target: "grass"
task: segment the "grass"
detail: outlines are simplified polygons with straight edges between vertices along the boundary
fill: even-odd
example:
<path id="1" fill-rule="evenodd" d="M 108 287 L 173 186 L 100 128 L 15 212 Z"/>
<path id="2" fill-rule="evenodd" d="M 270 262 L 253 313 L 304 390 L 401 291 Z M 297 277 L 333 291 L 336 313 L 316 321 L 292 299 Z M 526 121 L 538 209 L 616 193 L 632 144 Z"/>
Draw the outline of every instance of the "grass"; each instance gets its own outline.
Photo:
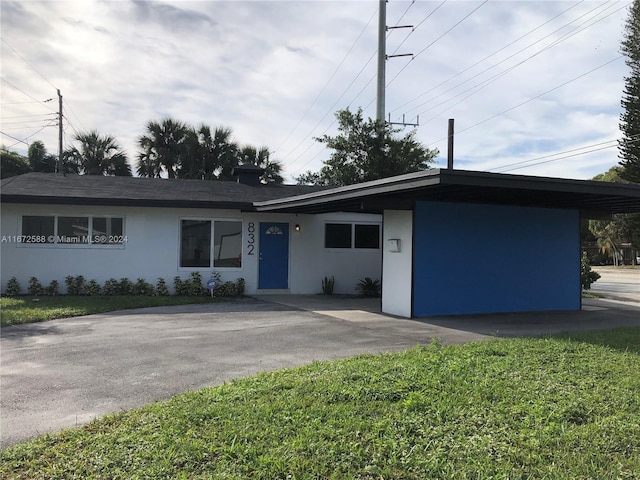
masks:
<path id="1" fill-rule="evenodd" d="M 213 300 L 209 297 L 158 296 L 154 297 L 140 296 L 62 296 L 40 297 L 20 296 L 22 297 L 0 297 L 0 325 L 5 326 L 44 321 L 55 319 L 119 310 L 158 306 L 177 305 L 197 303 L 207 303 L 218 300 Z"/>
<path id="2" fill-rule="evenodd" d="M 395 354 L 361 356 L 334 362 L 317 362 L 305 367 L 262 374 L 216 387 L 174 397 L 168 401 L 98 419 L 85 426 L 42 437 L 4 450 L 0 475 L 12 479 L 42 478 L 149 479 L 558 479 L 638 479 L 640 473 L 640 327 L 546 338 L 497 340 L 458 346 L 441 346 L 436 343 Z"/>

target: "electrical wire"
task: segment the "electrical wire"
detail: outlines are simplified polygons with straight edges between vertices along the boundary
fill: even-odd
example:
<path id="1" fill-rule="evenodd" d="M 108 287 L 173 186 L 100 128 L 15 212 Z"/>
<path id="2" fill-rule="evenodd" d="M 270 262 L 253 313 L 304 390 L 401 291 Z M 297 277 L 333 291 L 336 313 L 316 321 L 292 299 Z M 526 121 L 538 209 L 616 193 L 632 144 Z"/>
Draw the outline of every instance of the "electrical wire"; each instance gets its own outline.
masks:
<path id="1" fill-rule="evenodd" d="M 6 83 L 18 91 L 22 93 L 36 102 L 42 104 L 52 111 L 56 111 L 52 109 L 45 103 L 49 101 L 49 100 L 45 101 L 42 101 L 38 100 L 29 94 L 25 92 L 15 85 L 6 79 L 1 77 L 0 76 L 0 80 Z"/>
<path id="2" fill-rule="evenodd" d="M 466 68 L 435 86 L 395 108 L 391 110 L 391 112 L 399 110 L 413 102 L 463 74 L 485 61 L 503 51 L 541 28 L 556 19 L 563 15 L 570 10 L 584 2 L 586 0 L 581 0 L 581 1 L 573 5 L 559 14 L 550 19 L 504 46 Z M 416 109 L 428 102 L 424 102 L 411 110 Z M 484 69 L 479 75 L 487 71 L 489 69 Z M 456 88 L 462 84 L 458 84 L 455 88 Z M 470 78 L 475 78 L 476 76 Z"/>
<path id="3" fill-rule="evenodd" d="M 289 132 L 274 151 L 278 151 L 298 127 L 311 110 L 337 73 L 353 50 L 375 16 L 378 11 L 374 11 L 372 15 L 350 48 L 324 85 L 311 104 L 304 113 L 293 128 Z"/>
<path id="4" fill-rule="evenodd" d="M 397 77 L 419 56 L 449 33 L 459 25 L 471 16 L 488 2 L 488 0 L 484 0 L 483 2 L 450 28 L 429 44 L 419 52 L 413 56 L 411 60 L 401 69 L 397 73 L 389 82 L 388 81 L 385 87 L 390 86 Z"/>
<path id="5" fill-rule="evenodd" d="M 57 90 L 57 87 L 51 82 L 42 74 L 28 61 L 23 57 L 10 45 L 7 42 L 4 38 L 0 37 L 0 40 L 19 58 L 23 61 L 29 66 L 43 79 L 48 83 L 55 89 Z"/>

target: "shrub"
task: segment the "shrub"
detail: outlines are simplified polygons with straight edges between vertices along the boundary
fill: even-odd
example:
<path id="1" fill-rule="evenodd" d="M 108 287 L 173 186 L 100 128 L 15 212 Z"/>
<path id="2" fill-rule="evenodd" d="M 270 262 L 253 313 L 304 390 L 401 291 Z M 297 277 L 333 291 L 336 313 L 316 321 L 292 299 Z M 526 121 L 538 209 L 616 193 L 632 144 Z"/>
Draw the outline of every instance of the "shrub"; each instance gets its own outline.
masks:
<path id="1" fill-rule="evenodd" d="M 29 282 L 28 291 L 29 295 L 38 296 L 42 295 L 44 294 L 44 290 L 41 284 L 36 277 L 30 277 Z"/>
<path id="2" fill-rule="evenodd" d="M 94 279 L 91 279 L 87 284 L 85 288 L 85 291 L 87 295 L 91 296 L 95 296 L 100 295 L 102 289 L 101 288 L 99 283 Z"/>
<path id="3" fill-rule="evenodd" d="M 198 272 L 191 272 L 190 276 L 191 278 L 187 280 L 188 286 L 188 291 L 187 295 L 192 296 L 203 296 L 207 294 L 207 289 L 203 286 L 202 281 L 201 274 Z"/>
<path id="4" fill-rule="evenodd" d="M 134 286 L 133 291 L 135 295 L 152 296 L 154 295 L 154 286 L 146 281 L 142 278 L 138 278 Z"/>
<path id="5" fill-rule="evenodd" d="M 133 295 L 134 293 L 134 285 L 132 281 L 125 277 L 126 278 L 121 278 L 119 282 L 119 294 L 122 295 Z"/>
<path id="6" fill-rule="evenodd" d="M 323 280 L 322 281 L 322 288 L 323 294 L 328 295 L 329 295 L 333 294 L 335 282 L 334 275 L 330 278 L 329 278 L 325 276 Z"/>
<path id="7" fill-rule="evenodd" d="M 583 251 L 581 259 L 581 282 L 583 290 L 590 290 L 591 284 L 598 280 L 601 276 L 596 272 L 592 271 L 587 253 Z"/>
<path id="8" fill-rule="evenodd" d="M 103 290 L 103 294 L 107 296 L 112 296 L 119 295 L 120 293 L 120 284 L 116 279 L 112 278 L 109 278 L 105 283 L 102 290 Z"/>
<path id="9" fill-rule="evenodd" d="M 174 291 L 175 295 L 180 296 L 186 296 L 188 295 L 189 287 L 189 282 L 187 281 L 182 280 L 181 277 L 177 276 L 175 277 L 174 278 Z"/>
<path id="10" fill-rule="evenodd" d="M 75 276 L 77 277 L 69 276 L 65 277 L 65 283 L 67 287 L 67 295 L 81 295 L 85 293 L 85 278 L 81 275 Z"/>
<path id="11" fill-rule="evenodd" d="M 156 286 L 156 294 L 159 296 L 167 296 L 169 295 L 169 291 L 165 281 L 163 278 L 158 278 L 158 280 Z"/>
<path id="12" fill-rule="evenodd" d="M 361 295 L 368 297 L 380 297 L 381 293 L 381 287 L 379 279 L 374 280 L 369 277 L 365 277 L 364 279 L 360 280 L 356 286 L 356 291 Z"/>
<path id="13" fill-rule="evenodd" d="M 245 282 L 244 278 L 238 278 L 236 281 L 236 296 L 243 296 L 245 291 Z"/>
<path id="14" fill-rule="evenodd" d="M 15 296 L 19 295 L 21 291 L 21 287 L 18 282 L 16 277 L 11 277 L 7 283 L 6 291 L 6 295 L 9 296 Z"/>
<path id="15" fill-rule="evenodd" d="M 52 280 L 49 285 L 45 289 L 45 294 L 50 296 L 54 296 L 58 295 L 59 291 L 59 282 L 55 280 Z"/>

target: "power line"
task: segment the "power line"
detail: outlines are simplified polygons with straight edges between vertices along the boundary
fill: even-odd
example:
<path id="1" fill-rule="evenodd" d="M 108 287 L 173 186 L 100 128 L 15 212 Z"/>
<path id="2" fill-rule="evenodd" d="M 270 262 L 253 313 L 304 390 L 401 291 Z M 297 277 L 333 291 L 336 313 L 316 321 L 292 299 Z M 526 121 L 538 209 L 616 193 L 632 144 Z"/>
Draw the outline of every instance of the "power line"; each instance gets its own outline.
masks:
<path id="1" fill-rule="evenodd" d="M 375 16 L 378 11 L 374 11 L 372 15 L 350 48 L 325 84 L 315 98 L 312 103 L 305 112 L 293 128 L 275 150 L 276 151 L 286 142 L 293 132 L 294 132 L 316 103 L 331 81 L 335 76 L 353 50 L 364 33 Z"/>
<path id="2" fill-rule="evenodd" d="M 627 7 L 626 6 L 616 10 L 588 25 L 584 26 L 590 19 L 575 28 L 570 32 L 521 61 L 467 89 L 446 100 L 441 102 L 422 112 L 418 115 L 422 115 L 435 108 L 448 102 L 453 99 L 471 91 L 471 93 L 447 108 L 450 109 L 463 102 L 481 90 L 521 65 L 533 58 L 558 45 L 569 38 L 596 24 L 623 9 Z M 434 100 L 438 98 L 473 79 L 525 50 L 565 27 L 566 25 L 551 34 L 546 36 L 498 63 L 484 70 L 478 74 L 460 83 L 446 91 L 429 100 Z M 440 112 L 421 124 L 425 125 L 437 118 L 444 112 Z M 409 112 L 428 102 L 423 102 L 422 104 L 409 110 Z"/>
<path id="3" fill-rule="evenodd" d="M 491 171 L 502 170 L 505 172 L 542 164 L 591 153 L 609 148 L 613 148 L 618 146 L 619 138 L 589 145 L 561 152 L 546 155 L 526 160 L 500 166 L 488 170 Z M 631 136 L 631 143 L 640 142 L 640 134 Z M 531 162 L 535 162 L 539 160 L 545 160 L 541 162 L 530 164 Z M 587 149 L 592 149 L 585 152 L 580 152 Z M 559 157 L 546 160 L 552 157 Z M 614 145 L 606 145 L 612 143 Z M 509 167 L 516 167 L 514 168 L 507 168 Z"/>
<path id="4" fill-rule="evenodd" d="M 0 80 L 6 83 L 18 91 L 22 93 L 33 100 L 38 103 L 40 103 L 47 107 L 49 110 L 56 111 L 54 110 L 53 110 L 45 103 L 49 101 L 49 100 L 44 101 L 38 100 L 29 94 L 25 92 L 15 85 L 9 81 L 4 78 L 0 77 Z"/>
<path id="5" fill-rule="evenodd" d="M 55 89 L 57 90 L 57 87 L 54 85 L 43 75 L 28 61 L 17 52 L 12 46 L 7 43 L 5 39 L 0 37 L 0 39 L 16 56 L 22 60 L 29 66 L 42 78 L 48 83 Z"/>
<path id="6" fill-rule="evenodd" d="M 624 57 L 621 55 L 584 73 L 548 90 L 514 106 L 481 121 L 475 124 L 456 132 L 456 134 L 459 134 L 469 130 L 485 123 L 504 114 L 516 109 L 530 102 L 546 95 L 594 72 Z M 448 138 L 449 137 L 444 137 L 428 145 L 432 145 Z"/>
<path id="7" fill-rule="evenodd" d="M 523 39 L 564 14 L 578 5 L 584 2 L 586 0 L 581 0 L 581 1 L 573 5 L 559 14 L 550 19 L 499 49 L 442 82 L 392 110 L 392 111 L 401 109 L 418 99 L 465 73 L 476 66 L 494 56 Z M 473 77 L 457 85 L 443 94 L 456 88 L 461 85 L 485 72 L 499 64 L 499 63 L 484 70 Z M 411 110 L 415 110 L 429 101 L 439 97 L 435 97 L 411 109 Z M 503 60 L 503 62 L 507 60 L 513 57 L 509 57 Z M 534 45 L 543 39 L 530 45 L 529 46 Z M 522 50 L 516 53 L 520 53 Z"/>
<path id="8" fill-rule="evenodd" d="M 488 2 L 488 0 L 484 0 L 483 2 L 450 28 L 438 37 L 419 52 L 413 56 L 413 58 L 401 69 L 398 72 L 386 85 L 387 88 L 416 58 L 427 50 L 459 25 L 462 23 Z"/>

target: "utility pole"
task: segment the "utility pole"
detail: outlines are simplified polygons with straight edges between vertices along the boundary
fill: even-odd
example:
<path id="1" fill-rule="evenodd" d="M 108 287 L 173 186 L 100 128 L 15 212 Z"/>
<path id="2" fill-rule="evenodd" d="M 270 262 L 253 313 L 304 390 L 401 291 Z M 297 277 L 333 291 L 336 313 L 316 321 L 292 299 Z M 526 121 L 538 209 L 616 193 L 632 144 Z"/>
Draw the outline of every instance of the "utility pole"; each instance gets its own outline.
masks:
<path id="1" fill-rule="evenodd" d="M 59 102 L 58 123 L 59 121 L 59 140 L 58 144 L 59 150 L 59 155 L 58 162 L 56 168 L 56 173 L 60 172 L 62 168 L 63 156 L 63 102 L 61 93 L 59 88 L 57 91 Z"/>
<path id="2" fill-rule="evenodd" d="M 377 98 L 376 119 L 379 121 L 384 121 L 385 113 L 385 94 L 386 72 L 386 0 L 379 0 L 378 53 L 377 76 Z"/>
<path id="3" fill-rule="evenodd" d="M 386 25 L 386 4 L 388 0 L 379 0 L 378 50 L 377 79 L 377 96 L 376 119 L 379 121 L 385 121 L 385 102 L 386 80 L 386 60 L 390 58 L 411 56 L 413 58 L 413 54 L 386 55 L 386 32 L 391 29 L 406 28 L 413 28 L 413 25 L 407 25 L 388 27 Z M 412 126 L 419 127 L 419 121 L 417 118 L 416 123 L 406 123 L 403 115 L 403 122 L 391 122 L 390 115 L 388 123 L 392 125 Z"/>

